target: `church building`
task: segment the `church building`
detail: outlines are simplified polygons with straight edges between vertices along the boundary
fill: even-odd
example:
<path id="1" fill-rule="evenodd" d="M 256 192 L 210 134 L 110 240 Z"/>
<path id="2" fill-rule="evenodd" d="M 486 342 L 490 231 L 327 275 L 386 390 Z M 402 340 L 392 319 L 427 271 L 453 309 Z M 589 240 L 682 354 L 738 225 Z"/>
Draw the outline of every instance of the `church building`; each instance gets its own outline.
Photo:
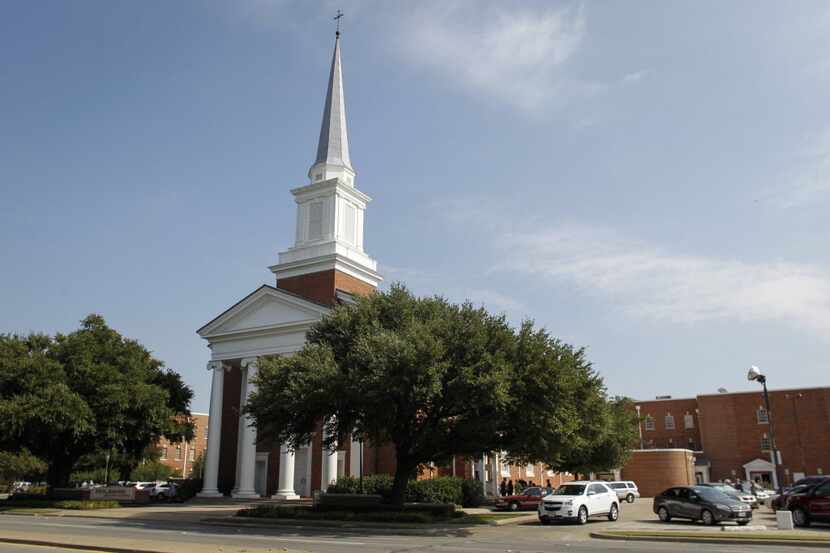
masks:
<path id="1" fill-rule="evenodd" d="M 293 247 L 279 253 L 277 263 L 269 267 L 276 282 L 261 286 L 217 316 L 196 332 L 207 341 L 212 355 L 207 367 L 212 377 L 210 408 L 202 497 L 230 496 L 242 499 L 265 497 L 288 500 L 323 490 L 340 476 L 395 472 L 394 449 L 390 446 L 373 447 L 356 442 L 345 443 L 334 454 L 322 449 L 320 433 L 308 445 L 293 451 L 256 432 L 248 416 L 240 416 L 240 407 L 254 388 L 259 356 L 288 355 L 301 349 L 310 326 L 331 311 L 331 307 L 375 291 L 382 280 L 377 271 L 377 262 L 364 251 L 364 213 L 371 198 L 356 188 L 349 148 L 341 64 L 340 35 L 338 31 L 334 47 L 316 157 L 308 173 L 310 183 L 290 190 L 296 203 L 296 234 Z M 512 470 L 499 464 L 496 454 L 474 464 L 461 460 L 430 472 L 491 481 L 490 491 L 496 491 L 498 476 L 512 476 Z M 537 480 L 543 475 L 541 465 L 537 469 Z"/>

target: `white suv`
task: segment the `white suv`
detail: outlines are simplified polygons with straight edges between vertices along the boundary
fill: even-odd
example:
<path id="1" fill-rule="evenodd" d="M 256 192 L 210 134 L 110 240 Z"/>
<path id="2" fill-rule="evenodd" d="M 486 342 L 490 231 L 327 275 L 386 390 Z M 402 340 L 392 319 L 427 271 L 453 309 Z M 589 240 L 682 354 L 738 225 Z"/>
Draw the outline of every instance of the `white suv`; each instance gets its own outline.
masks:
<path id="1" fill-rule="evenodd" d="M 619 500 L 616 493 L 603 482 L 576 481 L 561 485 L 553 494 L 544 497 L 538 508 L 538 516 L 541 523 L 546 525 L 555 520 L 574 520 L 580 524 L 585 524 L 589 517 L 599 515 L 607 516 L 609 520 L 616 521 L 619 516 Z"/>

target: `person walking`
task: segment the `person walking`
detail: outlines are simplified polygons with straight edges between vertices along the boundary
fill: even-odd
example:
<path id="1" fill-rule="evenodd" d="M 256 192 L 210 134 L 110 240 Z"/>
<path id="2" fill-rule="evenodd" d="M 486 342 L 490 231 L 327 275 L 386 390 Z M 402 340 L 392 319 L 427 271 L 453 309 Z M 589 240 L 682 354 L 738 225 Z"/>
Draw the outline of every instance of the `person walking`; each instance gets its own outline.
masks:
<path id="1" fill-rule="evenodd" d="M 503 478 L 500 484 L 499 488 L 499 492 L 502 497 L 507 495 L 507 479 Z"/>
<path id="2" fill-rule="evenodd" d="M 513 479 L 510 479 L 507 484 L 506 491 L 507 489 L 507 495 L 511 497 L 514 493 L 514 484 L 512 480 Z"/>

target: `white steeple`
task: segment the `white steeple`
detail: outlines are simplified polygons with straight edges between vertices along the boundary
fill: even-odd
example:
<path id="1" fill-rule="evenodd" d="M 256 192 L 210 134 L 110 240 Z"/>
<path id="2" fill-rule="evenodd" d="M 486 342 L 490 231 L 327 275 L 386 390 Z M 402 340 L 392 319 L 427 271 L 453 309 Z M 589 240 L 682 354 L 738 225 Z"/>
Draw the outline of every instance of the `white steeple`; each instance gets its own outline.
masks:
<path id="1" fill-rule="evenodd" d="M 315 162 L 309 170 L 310 184 L 291 190 L 297 205 L 296 237 L 294 246 L 279 254 L 279 262 L 270 268 L 278 280 L 333 269 L 357 278 L 375 287 L 383 280 L 377 272 L 377 262 L 365 253 L 363 246 L 364 212 L 371 198 L 354 187 L 354 172 L 351 166 L 347 133 L 340 50 L 340 34 L 338 30 L 336 37 L 320 134 Z"/>
<path id="2" fill-rule="evenodd" d="M 325 102 L 316 158 L 308 173 L 312 183 L 336 177 L 342 177 L 346 184 L 353 185 L 354 172 L 350 160 L 341 61 L 340 50 L 340 34 L 338 30 L 336 37 L 329 78 L 327 93 Z"/>

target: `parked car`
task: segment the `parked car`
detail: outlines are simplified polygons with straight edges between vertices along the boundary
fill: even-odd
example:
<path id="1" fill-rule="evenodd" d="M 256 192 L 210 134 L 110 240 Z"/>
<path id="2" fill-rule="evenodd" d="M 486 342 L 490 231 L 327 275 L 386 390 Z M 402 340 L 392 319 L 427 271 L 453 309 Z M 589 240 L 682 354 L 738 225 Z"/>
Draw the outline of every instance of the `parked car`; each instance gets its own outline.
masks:
<path id="1" fill-rule="evenodd" d="M 752 510 L 750 506 L 730 495 L 710 486 L 671 487 L 654 498 L 653 510 L 663 522 L 668 522 L 673 518 L 682 518 L 694 520 L 700 520 L 707 525 L 713 525 L 725 521 L 734 521 L 743 526 L 749 523 L 752 518 Z"/>
<path id="2" fill-rule="evenodd" d="M 799 491 L 791 493 L 786 498 L 786 509 L 792 512 L 794 525 L 801 527 L 807 527 L 813 522 L 830 522 L 830 475 L 821 480 L 802 487 Z"/>
<path id="3" fill-rule="evenodd" d="M 616 521 L 619 516 L 619 499 L 616 492 L 602 482 L 577 481 L 568 483 L 561 486 L 552 494 L 545 497 L 538 506 L 538 518 L 542 524 L 547 525 L 556 520 L 573 520 L 580 524 L 585 524 L 589 517 L 600 515 L 605 516 L 612 521 Z"/>
<path id="4" fill-rule="evenodd" d="M 702 483 L 697 486 L 710 487 L 726 494 L 732 496 L 748 505 L 753 509 L 757 509 L 759 504 L 757 497 L 750 493 L 739 490 L 725 483 Z"/>
<path id="5" fill-rule="evenodd" d="M 636 485 L 633 481 L 615 481 L 606 483 L 611 489 L 615 491 L 619 499 L 627 501 L 629 503 L 633 503 L 635 499 L 640 498 L 640 494 Z"/>
<path id="6" fill-rule="evenodd" d="M 811 484 L 800 484 L 787 488 L 783 489 L 781 494 L 772 494 L 770 501 L 770 506 L 773 511 L 784 510 L 786 507 L 788 497 L 793 494 L 798 494 L 808 490 L 811 488 Z"/>
<path id="7" fill-rule="evenodd" d="M 496 509 L 504 509 L 512 511 L 525 510 L 535 510 L 547 491 L 543 488 L 534 486 L 526 488 L 520 493 L 509 496 L 498 497 L 495 502 Z"/>
<path id="8" fill-rule="evenodd" d="M 157 482 L 136 482 L 135 481 L 134 486 L 138 491 L 144 490 L 151 491 L 157 484 Z"/>
<path id="9" fill-rule="evenodd" d="M 150 489 L 150 496 L 152 500 L 160 501 L 173 500 L 177 499 L 178 495 L 178 486 L 174 483 L 161 482 Z"/>

